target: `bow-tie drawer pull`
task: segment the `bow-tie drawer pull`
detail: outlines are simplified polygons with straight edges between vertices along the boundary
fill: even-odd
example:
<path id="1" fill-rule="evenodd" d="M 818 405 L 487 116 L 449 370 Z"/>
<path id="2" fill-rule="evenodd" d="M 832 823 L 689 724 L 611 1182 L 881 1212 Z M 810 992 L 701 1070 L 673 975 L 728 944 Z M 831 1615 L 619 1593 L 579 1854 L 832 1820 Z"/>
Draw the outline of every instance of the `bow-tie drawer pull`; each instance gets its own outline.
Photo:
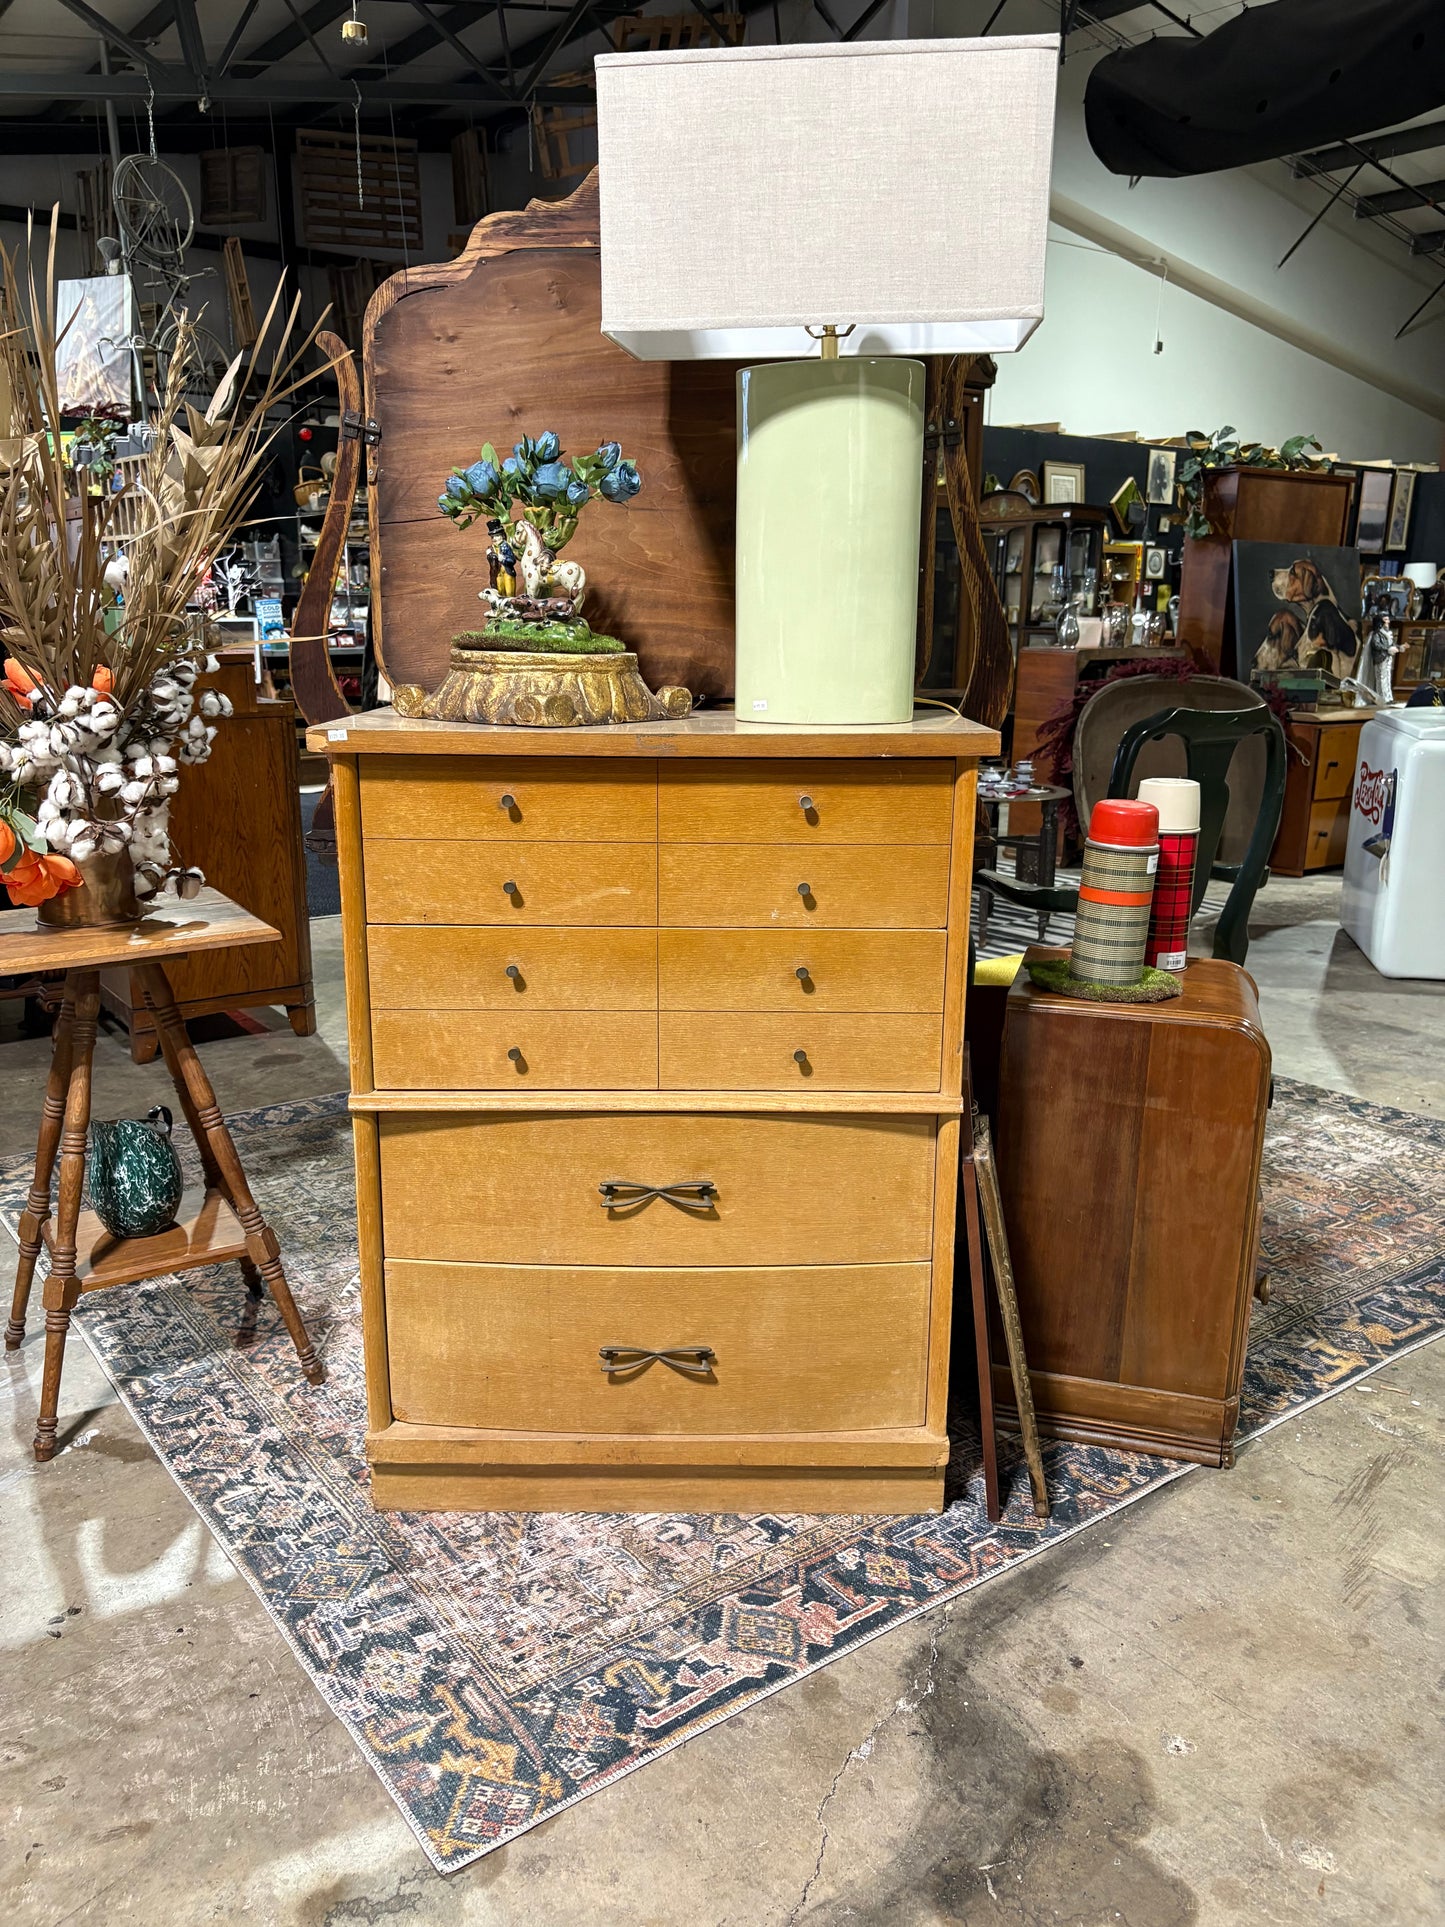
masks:
<path id="1" fill-rule="evenodd" d="M 683 1181 L 655 1186 L 636 1181 L 619 1179 L 601 1182 L 598 1187 L 601 1203 L 606 1210 L 641 1207 L 657 1197 L 692 1212 L 709 1212 L 715 1208 L 718 1190 L 711 1180 Z"/>
<path id="2" fill-rule="evenodd" d="M 656 1361 L 692 1377 L 703 1378 L 711 1376 L 716 1357 L 712 1348 L 705 1346 L 685 1346 L 657 1349 L 629 1346 L 605 1346 L 598 1349 L 602 1372 L 610 1376 L 640 1371 Z"/>

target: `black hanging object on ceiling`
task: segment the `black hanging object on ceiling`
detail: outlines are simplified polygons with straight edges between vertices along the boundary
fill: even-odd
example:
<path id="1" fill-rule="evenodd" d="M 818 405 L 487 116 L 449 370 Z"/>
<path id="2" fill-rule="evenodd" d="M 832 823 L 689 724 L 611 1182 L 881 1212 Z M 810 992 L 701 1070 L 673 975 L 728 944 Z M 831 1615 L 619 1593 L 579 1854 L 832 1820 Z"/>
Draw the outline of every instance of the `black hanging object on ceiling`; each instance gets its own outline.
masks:
<path id="1" fill-rule="evenodd" d="M 1086 128 L 1093 151 L 1111 172 L 1123 176 L 1182 177 L 1247 165 L 1324 146 L 1400 123 L 1445 104 L 1445 0 L 1275 0 L 1239 14 L 1203 37 L 1162 36 L 1103 57 L 1090 74 L 1085 95 Z"/>

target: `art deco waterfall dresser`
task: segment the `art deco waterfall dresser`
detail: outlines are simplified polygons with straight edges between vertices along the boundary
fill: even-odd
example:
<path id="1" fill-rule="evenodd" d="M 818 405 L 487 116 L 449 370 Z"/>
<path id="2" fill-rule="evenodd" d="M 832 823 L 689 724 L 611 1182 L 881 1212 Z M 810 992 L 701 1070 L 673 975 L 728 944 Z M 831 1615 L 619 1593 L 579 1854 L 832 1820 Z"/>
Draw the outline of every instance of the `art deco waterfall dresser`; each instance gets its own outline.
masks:
<path id="1" fill-rule="evenodd" d="M 976 763 L 999 746 L 993 732 L 935 710 L 907 725 L 874 729 L 760 728 L 718 713 L 647 725 L 532 731 L 401 720 L 384 710 L 310 733 L 335 764 L 355 1128 L 370 1456 L 376 1504 L 388 1508 L 911 1512 L 941 1506 Z"/>

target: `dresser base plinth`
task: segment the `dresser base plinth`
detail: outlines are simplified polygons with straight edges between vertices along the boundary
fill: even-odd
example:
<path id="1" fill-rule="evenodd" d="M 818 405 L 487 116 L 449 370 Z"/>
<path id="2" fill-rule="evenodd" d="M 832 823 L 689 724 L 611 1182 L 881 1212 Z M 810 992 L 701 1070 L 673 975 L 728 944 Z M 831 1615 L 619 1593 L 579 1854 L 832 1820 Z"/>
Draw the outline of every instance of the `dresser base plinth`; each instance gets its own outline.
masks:
<path id="1" fill-rule="evenodd" d="M 940 1512 L 943 1507 L 943 1469 L 823 1467 L 554 1466 L 405 1464 L 387 1463 L 372 1465 L 372 1501 L 378 1510 L 641 1513 L 645 1512 L 862 1514 L 905 1515 Z"/>

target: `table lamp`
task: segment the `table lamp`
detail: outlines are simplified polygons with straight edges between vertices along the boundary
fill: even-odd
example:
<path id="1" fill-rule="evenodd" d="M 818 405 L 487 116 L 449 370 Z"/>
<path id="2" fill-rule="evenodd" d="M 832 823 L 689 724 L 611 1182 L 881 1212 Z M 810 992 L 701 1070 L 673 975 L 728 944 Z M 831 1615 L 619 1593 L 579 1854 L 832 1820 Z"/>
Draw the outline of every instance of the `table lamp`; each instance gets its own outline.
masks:
<path id="1" fill-rule="evenodd" d="M 759 358 L 739 371 L 736 561 L 736 699 L 739 718 L 762 723 L 906 723 L 913 710 L 926 371 L 918 355 L 1004 353 L 1021 347 L 1041 319 L 1058 41 L 1054 35 L 683 50 L 597 56 L 602 331 L 639 359 Z"/>

